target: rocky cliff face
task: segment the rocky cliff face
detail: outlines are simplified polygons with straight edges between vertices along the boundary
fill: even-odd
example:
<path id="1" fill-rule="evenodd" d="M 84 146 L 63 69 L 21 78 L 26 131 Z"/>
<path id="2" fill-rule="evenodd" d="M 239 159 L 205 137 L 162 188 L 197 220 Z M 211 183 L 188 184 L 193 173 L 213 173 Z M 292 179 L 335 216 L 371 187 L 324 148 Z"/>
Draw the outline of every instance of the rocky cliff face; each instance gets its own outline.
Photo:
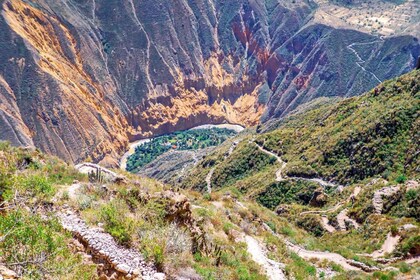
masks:
<path id="1" fill-rule="evenodd" d="M 128 142 L 143 137 L 187 128 L 204 123 L 227 122 L 249 125 L 283 116 L 301 104 L 321 96 L 347 96 L 359 94 L 384 80 L 408 71 L 414 67 L 415 59 L 420 53 L 419 41 L 415 38 L 408 36 L 383 39 L 352 30 L 342 30 L 311 22 L 317 6 L 311 2 L 244 0 L 227 1 L 219 0 L 150 1 L 122 0 L 99 1 L 93 0 L 7 0 L 2 2 L 2 15 L 0 19 L 0 139 L 8 140 L 17 145 L 36 145 L 46 152 L 57 155 L 69 161 L 78 162 L 89 156 L 103 163 L 113 164 Z"/>

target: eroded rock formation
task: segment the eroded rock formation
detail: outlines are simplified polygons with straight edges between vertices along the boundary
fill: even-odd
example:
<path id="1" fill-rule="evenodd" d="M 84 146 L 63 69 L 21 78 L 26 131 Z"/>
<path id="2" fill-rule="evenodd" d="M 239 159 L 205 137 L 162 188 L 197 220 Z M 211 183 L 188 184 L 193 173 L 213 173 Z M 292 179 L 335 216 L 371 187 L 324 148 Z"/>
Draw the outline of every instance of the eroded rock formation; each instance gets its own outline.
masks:
<path id="1" fill-rule="evenodd" d="M 341 30 L 311 21 L 316 7 L 306 1 L 250 1 L 246 0 L 152 1 L 121 0 L 109 1 L 83 0 L 7 0 L 2 2 L 0 22 L 0 39 L 2 49 L 0 56 L 0 139 L 11 141 L 14 145 L 33 146 L 77 164 L 88 157 L 103 164 L 114 165 L 129 141 L 207 123 L 231 122 L 249 126 L 283 116 L 301 104 L 321 96 L 349 96 L 359 94 L 384 80 L 412 69 L 420 52 L 418 39 L 408 36 L 383 39 L 352 30 Z"/>

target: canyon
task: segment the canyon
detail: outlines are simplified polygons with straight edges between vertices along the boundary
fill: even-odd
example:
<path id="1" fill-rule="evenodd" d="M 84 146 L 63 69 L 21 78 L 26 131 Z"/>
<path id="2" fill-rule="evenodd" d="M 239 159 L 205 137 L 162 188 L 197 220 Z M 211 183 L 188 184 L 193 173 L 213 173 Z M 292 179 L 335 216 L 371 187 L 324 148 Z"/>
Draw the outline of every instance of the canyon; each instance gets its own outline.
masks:
<path id="1" fill-rule="evenodd" d="M 109 166 L 118 166 L 118 159 L 126 150 L 129 142 L 209 123 L 229 123 L 251 126 L 276 120 L 285 116 L 300 105 L 321 97 L 348 97 L 360 94 L 376 86 L 379 82 L 405 73 L 412 69 L 420 53 L 420 46 L 415 33 L 402 30 L 390 37 L 360 31 L 354 26 L 335 26 L 330 20 L 319 21 L 320 4 L 311 1 L 213 0 L 138 1 L 132 0 L 98 1 L 94 0 L 1 0 L 0 35 L 0 139 L 9 141 L 15 146 L 36 146 L 46 153 L 55 155 L 72 163 L 78 163 L 88 159 Z"/>

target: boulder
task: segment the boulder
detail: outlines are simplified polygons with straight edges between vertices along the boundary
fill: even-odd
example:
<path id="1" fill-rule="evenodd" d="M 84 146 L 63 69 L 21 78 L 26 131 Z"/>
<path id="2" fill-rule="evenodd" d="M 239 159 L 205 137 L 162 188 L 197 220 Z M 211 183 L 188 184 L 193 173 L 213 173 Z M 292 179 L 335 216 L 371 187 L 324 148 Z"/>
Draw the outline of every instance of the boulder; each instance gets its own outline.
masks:
<path id="1" fill-rule="evenodd" d="M 325 194 L 322 188 L 316 189 L 310 201 L 309 202 L 310 205 L 314 207 L 321 207 L 325 205 L 328 201 L 328 197 L 327 194 Z"/>
<path id="2" fill-rule="evenodd" d="M 17 274 L 13 271 L 9 269 L 5 266 L 1 264 L 0 265 L 0 279 L 6 279 L 4 280 L 13 279 L 18 279 L 18 278 Z"/>

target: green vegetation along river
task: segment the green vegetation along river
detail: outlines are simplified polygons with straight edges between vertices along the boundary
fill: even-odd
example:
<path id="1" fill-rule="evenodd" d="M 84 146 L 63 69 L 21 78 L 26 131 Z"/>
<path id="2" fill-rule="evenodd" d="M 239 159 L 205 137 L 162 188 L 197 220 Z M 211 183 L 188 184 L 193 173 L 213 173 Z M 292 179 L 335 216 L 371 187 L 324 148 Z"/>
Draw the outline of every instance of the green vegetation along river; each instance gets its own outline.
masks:
<path id="1" fill-rule="evenodd" d="M 229 138 L 231 138 L 243 129 L 243 128 L 237 125 L 221 124 L 223 125 L 204 125 L 193 128 L 189 130 L 175 132 L 170 134 L 148 139 L 144 139 L 131 144 L 129 151 L 125 154 L 121 160 L 121 168 L 131 172 L 137 172 L 140 168 L 154 160 L 161 155 L 171 150 L 196 150 L 219 145 Z"/>

